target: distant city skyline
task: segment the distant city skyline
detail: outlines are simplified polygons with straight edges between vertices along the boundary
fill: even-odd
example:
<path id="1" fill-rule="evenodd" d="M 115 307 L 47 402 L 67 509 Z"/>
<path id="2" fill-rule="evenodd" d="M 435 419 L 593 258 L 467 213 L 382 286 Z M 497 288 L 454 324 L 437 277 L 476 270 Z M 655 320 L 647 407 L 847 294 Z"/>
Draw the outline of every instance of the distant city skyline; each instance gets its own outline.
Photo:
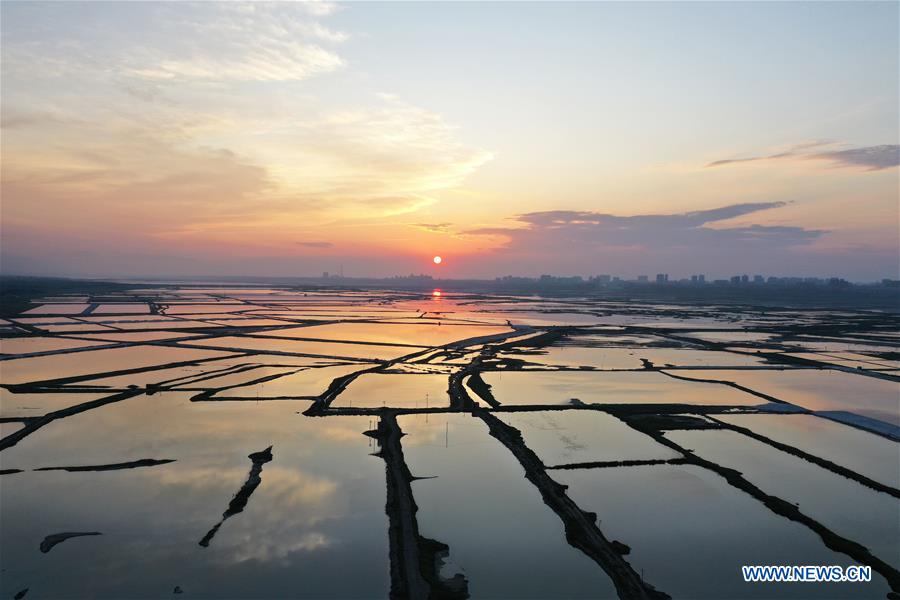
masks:
<path id="1" fill-rule="evenodd" d="M 707 281 L 743 275 L 818 277 L 865 281 L 900 278 L 900 40 L 898 3 L 329 3 L 3 2 L 2 12 L 2 189 L 0 263 L 2 273 L 84 277 L 317 276 L 326 271 L 360 278 L 424 272 L 438 278 L 559 275 L 706 276 Z"/>

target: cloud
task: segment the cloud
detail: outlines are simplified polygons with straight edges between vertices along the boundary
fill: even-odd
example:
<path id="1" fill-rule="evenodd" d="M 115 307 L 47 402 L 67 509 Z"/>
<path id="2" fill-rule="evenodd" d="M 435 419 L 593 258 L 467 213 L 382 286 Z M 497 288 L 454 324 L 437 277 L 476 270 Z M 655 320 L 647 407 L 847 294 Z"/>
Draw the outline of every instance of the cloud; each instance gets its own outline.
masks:
<path id="1" fill-rule="evenodd" d="M 101 255 L 110 236 L 117 236 L 120 251 L 90 267 L 99 269 L 130 252 L 150 257 L 163 252 L 199 260 L 214 252 L 295 256 L 299 248 L 327 248 L 319 240 L 324 227 L 331 227 L 328 239 L 342 247 L 348 242 L 379 247 L 388 243 L 384 237 L 347 234 L 362 222 L 379 224 L 391 216 L 411 213 L 437 202 L 437 192 L 456 186 L 493 156 L 464 142 L 441 114 L 391 95 L 366 92 L 335 98 L 330 87 L 321 98 L 312 77 L 343 66 L 338 50 L 348 35 L 327 26 L 324 19 L 342 8 L 327 2 L 301 3 L 118 3 L 87 13 L 74 4 L 21 3 L 4 12 L 3 181 L 4 253 L 39 256 L 48 264 Z M 79 236 L 62 239 L 58 231 L 78 230 Z"/>
<path id="2" fill-rule="evenodd" d="M 338 54 L 321 46 L 318 41 L 336 42 L 344 38 L 320 26 L 266 27 L 268 34 L 257 37 L 259 29 L 232 28 L 226 23 L 220 23 L 219 34 L 213 26 L 196 27 L 193 32 L 187 23 L 185 39 L 174 47 L 146 49 L 139 58 L 126 62 L 124 72 L 133 76 L 150 80 L 271 81 L 299 81 L 336 70 L 345 64 Z"/>
<path id="3" fill-rule="evenodd" d="M 486 274 L 538 275 L 542 273 L 565 274 L 587 274 L 610 273 L 630 276 L 666 272 L 675 274 L 704 273 L 711 276 L 739 273 L 786 273 L 803 264 L 803 273 L 818 260 L 824 264 L 832 257 L 817 258 L 822 238 L 830 232 L 789 224 L 753 223 L 754 215 L 788 206 L 786 202 L 758 202 L 726 205 L 704 210 L 663 214 L 616 215 L 597 211 L 560 210 L 531 212 L 514 216 L 509 225 L 483 227 L 464 231 L 461 235 L 486 236 L 495 246 L 479 262 L 475 268 Z"/>
<path id="4" fill-rule="evenodd" d="M 255 114 L 248 122 L 234 120 L 229 113 L 198 112 L 189 107 L 155 102 L 132 111 L 97 108 L 76 120 L 12 130 L 4 138 L 3 188 L 5 232 L 30 226 L 39 248 L 24 249 L 21 236 L 4 239 L 4 251 L 42 255 L 47 262 L 62 261 L 62 254 L 77 255 L 63 249 L 55 230 L 72 226 L 87 235 L 70 245 L 86 251 L 104 244 L 111 230 L 123 234 L 122 251 L 151 252 L 161 244 L 186 256 L 200 256 L 204 249 L 233 247 L 229 252 L 294 254 L 298 244 L 307 248 L 327 248 L 319 240 L 323 228 L 355 220 L 371 223 L 395 215 L 408 214 L 437 202 L 432 193 L 457 185 L 491 155 L 458 141 L 454 129 L 438 114 L 391 98 L 351 109 L 311 112 L 303 122 L 277 112 L 267 121 Z M 252 154 L 211 146 L 206 143 L 225 141 Z"/>
<path id="5" fill-rule="evenodd" d="M 518 215 L 515 219 L 525 227 L 491 227 L 468 230 L 465 234 L 501 236 L 508 238 L 510 248 L 519 249 L 540 248 L 550 253 L 568 248 L 568 252 L 592 251 L 604 248 L 625 248 L 630 247 L 669 251 L 676 249 L 698 252 L 720 252 L 724 249 L 750 249 L 794 246 L 808 243 L 823 235 L 826 231 L 805 229 L 801 227 L 755 225 L 731 227 L 709 227 L 708 225 L 761 211 L 783 207 L 785 202 L 735 204 L 707 210 L 673 214 L 619 216 L 597 212 L 560 210 L 535 212 Z"/>
<path id="6" fill-rule="evenodd" d="M 320 241 L 312 241 L 310 242 L 294 242 L 298 245 L 313 248 L 329 248 L 334 246 L 334 244 L 330 242 Z"/>
<path id="7" fill-rule="evenodd" d="M 74 120 L 63 115 L 56 111 L 25 111 L 14 108 L 7 108 L 0 119 L 0 128 L 7 130 L 43 126 L 48 125 L 52 126 L 59 125 L 63 125 Z"/>
<path id="8" fill-rule="evenodd" d="M 707 168 L 727 165 L 739 163 L 752 162 L 764 160 L 768 160 L 781 157 L 784 155 L 771 155 L 771 156 L 730 159 L 723 159 L 711 162 L 706 165 Z"/>
<path id="9" fill-rule="evenodd" d="M 172 101 L 164 97 L 160 87 L 152 83 L 139 82 L 135 81 L 126 81 L 119 84 L 119 89 L 131 98 L 137 99 L 147 103 L 166 102 L 171 105 Z"/>
<path id="10" fill-rule="evenodd" d="M 113 73 L 118 77 L 136 81 L 207 82 L 300 81 L 341 68 L 345 60 L 332 48 L 349 38 L 346 33 L 328 28 L 317 20 L 335 12 L 332 4 L 300 2 L 295 3 L 184 2 L 176 4 L 156 3 L 136 3 L 120 8 L 101 11 L 82 11 L 70 17 L 79 23 L 78 29 L 65 27 L 56 28 L 53 36 L 36 36 L 27 43 L 12 43 L 5 49 L 4 68 L 19 70 L 37 66 L 41 72 L 66 77 L 74 74 Z M 78 9 L 63 8 L 59 20 L 66 20 L 65 11 Z"/>
<path id="11" fill-rule="evenodd" d="M 299 5 L 310 14 L 316 16 L 326 16 L 334 13 L 340 8 L 338 4 L 333 2 L 329 2 L 324 0 L 304 0 L 306 1 L 296 3 Z"/>
<path id="12" fill-rule="evenodd" d="M 875 146 L 825 152 L 811 155 L 809 158 L 829 160 L 834 162 L 841 166 L 860 166 L 865 167 L 869 170 L 879 170 L 894 167 L 900 165 L 900 145 L 880 145 Z"/>
<path id="13" fill-rule="evenodd" d="M 292 143 L 302 142 L 313 147 L 319 160 L 330 158 L 336 188 L 366 178 L 369 190 L 380 189 L 383 196 L 413 195 L 454 186 L 493 157 L 491 153 L 465 146 L 457 137 L 455 127 L 444 120 L 440 114 L 405 102 L 393 96 L 382 94 L 378 103 L 372 106 L 336 111 L 314 121 L 299 125 Z M 345 168 L 351 166 L 353 173 L 348 173 Z"/>
<path id="14" fill-rule="evenodd" d="M 409 225 L 413 227 L 419 228 L 427 231 L 434 232 L 447 232 L 452 225 L 452 223 L 446 222 L 441 223 L 410 223 Z"/>
<path id="15" fill-rule="evenodd" d="M 706 168 L 717 167 L 741 163 L 787 159 L 800 159 L 807 160 L 812 159 L 827 160 L 844 167 L 864 167 L 868 170 L 879 170 L 897 166 L 900 162 L 900 145 L 884 145 L 815 152 L 810 151 L 816 148 L 835 145 L 833 141 L 815 141 L 796 145 L 787 150 L 774 154 L 741 158 L 725 159 L 716 160 L 707 164 Z"/>

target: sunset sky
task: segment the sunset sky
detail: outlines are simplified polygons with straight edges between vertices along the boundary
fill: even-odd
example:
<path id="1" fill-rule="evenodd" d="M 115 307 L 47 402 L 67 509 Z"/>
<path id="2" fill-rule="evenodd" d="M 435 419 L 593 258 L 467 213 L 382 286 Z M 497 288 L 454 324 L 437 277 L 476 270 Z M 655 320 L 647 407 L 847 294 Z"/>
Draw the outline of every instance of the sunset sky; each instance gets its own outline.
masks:
<path id="1" fill-rule="evenodd" d="M 324 3 L 2 2 L 2 271 L 6 273 L 82 276 L 316 275 L 342 267 L 348 277 L 424 273 L 445 277 L 558 274 L 562 275 L 733 274 L 840 276 L 859 281 L 898 276 L 899 3 Z"/>

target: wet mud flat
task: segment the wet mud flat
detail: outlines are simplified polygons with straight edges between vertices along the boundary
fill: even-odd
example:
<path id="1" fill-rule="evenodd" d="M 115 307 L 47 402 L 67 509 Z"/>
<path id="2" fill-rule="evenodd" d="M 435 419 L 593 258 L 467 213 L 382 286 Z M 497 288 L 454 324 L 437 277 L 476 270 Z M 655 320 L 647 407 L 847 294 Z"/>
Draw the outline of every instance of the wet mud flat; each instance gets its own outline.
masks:
<path id="1" fill-rule="evenodd" d="M 0 550 L 4 558 L 0 597 L 120 597 L 516 598 L 868 598 L 900 593 L 900 522 L 890 517 L 900 511 L 900 420 L 899 319 L 891 313 L 638 303 L 586 298 L 531 298 L 470 294 L 181 285 L 80 291 L 30 298 L 0 331 Z M 871 565 L 874 581 L 856 584 L 744 584 L 741 564 L 811 564 Z"/>

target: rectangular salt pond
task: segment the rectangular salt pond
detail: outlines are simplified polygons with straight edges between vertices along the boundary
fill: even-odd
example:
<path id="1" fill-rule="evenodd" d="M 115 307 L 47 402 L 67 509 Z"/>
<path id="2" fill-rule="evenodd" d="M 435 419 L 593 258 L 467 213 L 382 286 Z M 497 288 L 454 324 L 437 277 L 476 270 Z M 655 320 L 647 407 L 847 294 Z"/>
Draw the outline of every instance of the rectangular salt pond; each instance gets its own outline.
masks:
<path id="1" fill-rule="evenodd" d="M 203 376 L 218 373 L 227 374 L 231 368 L 251 364 L 256 364 L 262 366 L 279 366 L 299 368 L 323 363 L 319 359 L 299 357 L 261 355 L 263 356 L 239 356 L 235 358 L 211 361 L 194 365 L 179 367 L 149 370 L 117 376 L 93 379 L 81 382 L 76 385 L 85 386 L 101 386 L 118 389 L 133 385 L 141 387 L 151 384 L 179 385 Z M 371 365 L 363 363 L 360 367 L 353 367 L 361 369 Z M 248 395 L 256 396 L 255 387 L 253 392 L 247 392 Z M 241 388 L 234 388 L 236 393 Z"/>
<path id="2" fill-rule="evenodd" d="M 251 381 L 267 377 L 286 375 L 297 371 L 300 367 L 274 366 L 259 366 L 252 368 L 242 369 L 213 377 L 201 375 L 198 379 L 190 380 L 175 386 L 178 390 L 203 390 L 219 388 L 228 388 L 241 385 Z"/>
<path id="3" fill-rule="evenodd" d="M 113 315 L 99 316 L 94 316 L 90 315 L 78 318 L 78 321 L 119 325 L 123 323 L 139 323 L 162 322 L 181 322 L 181 319 L 155 314 L 137 314 L 133 315 L 127 315 L 117 316 Z"/>
<path id="4" fill-rule="evenodd" d="M 108 393 L 14 393 L 4 388 L 0 388 L 0 417 L 4 418 L 17 417 L 37 417 L 72 406 L 92 401 L 108 396 Z M 0 454 L 0 462 L 4 455 Z"/>
<path id="5" fill-rule="evenodd" d="M 231 327 L 247 327 L 270 326 L 287 326 L 291 325 L 291 321 L 261 318 L 242 318 L 224 319 L 216 317 L 212 322 L 221 325 Z"/>
<path id="6" fill-rule="evenodd" d="M 230 336 L 205 339 L 190 343 L 193 345 L 229 349 L 242 349 L 265 352 L 270 351 L 313 355 L 327 357 L 343 357 L 374 360 L 388 360 L 422 351 L 426 348 L 387 346 L 331 342 L 316 342 L 300 340 L 277 339 L 243 336 Z"/>
<path id="7" fill-rule="evenodd" d="M 886 343 L 882 345 L 875 343 L 864 343 L 832 340 L 826 341 L 819 341 L 800 339 L 792 339 L 784 343 L 787 345 L 799 345 L 811 351 L 840 352 L 879 352 L 898 351 L 898 347 L 896 343 L 892 344 Z"/>
<path id="8" fill-rule="evenodd" d="M 102 345 L 102 342 L 94 342 L 90 341 L 69 339 L 54 337 L 46 337 L 35 336 L 31 337 L 11 338 L 0 338 L 0 353 L 11 355 L 24 354 L 53 351 Z"/>
<path id="9" fill-rule="evenodd" d="M 504 327 L 473 325 L 446 325 L 428 324 L 418 325 L 363 323 L 339 323 L 335 324 L 300 327 L 266 332 L 259 334 L 273 336 L 318 339 L 405 344 L 417 346 L 438 346 L 461 340 L 510 332 L 511 329 Z"/>
<path id="10" fill-rule="evenodd" d="M 15 359 L 0 362 L 0 379 L 5 384 L 15 384 L 122 370 L 154 365 L 213 358 L 224 358 L 232 355 L 226 352 L 153 346 L 135 346 L 131 347 L 101 350 L 90 350 L 76 353 Z"/>
<path id="11" fill-rule="evenodd" d="M 366 373 L 356 378 L 332 403 L 331 407 L 362 408 L 380 408 L 385 406 L 395 408 L 432 408 L 449 406 L 448 375 L 416 374 L 392 374 Z"/>
<path id="12" fill-rule="evenodd" d="M 848 411 L 895 425 L 900 425 L 900 382 L 881 379 L 858 374 L 826 369 L 796 369 L 768 371 L 736 370 L 697 371 L 677 373 L 682 376 L 699 379 L 711 379 L 731 381 L 790 403 L 815 411 Z"/>
<path id="13" fill-rule="evenodd" d="M 142 371 L 109 377 L 103 377 L 81 381 L 73 385 L 80 386 L 100 387 L 112 389 L 124 389 L 130 386 L 144 387 L 153 384 L 173 385 L 205 375 L 223 371 L 233 366 L 231 361 L 226 359 L 220 361 L 216 360 L 198 364 L 177 367 L 156 369 L 152 368 Z M 246 357 L 243 362 L 250 361 Z"/>
<path id="14" fill-rule="evenodd" d="M 900 445 L 883 437 L 845 425 L 814 416 L 799 414 L 789 415 L 746 414 L 742 415 L 717 415 L 717 419 L 742 427 L 779 442 L 793 446 L 801 450 L 830 461 L 887 485 L 900 489 Z"/>
<path id="15" fill-rule="evenodd" d="M 195 304 L 179 304 L 175 303 L 168 305 L 164 311 L 165 315 L 193 315 L 223 313 L 230 313 L 236 310 L 245 310 L 253 307 L 249 305 L 236 303 L 226 303 Z"/>
<path id="16" fill-rule="evenodd" d="M 117 328 L 127 330 L 143 330 L 147 329 L 160 330 L 172 330 L 192 328 L 211 328 L 220 326 L 213 323 L 191 320 L 176 320 L 134 321 L 119 323 L 115 324 Z"/>
<path id="17" fill-rule="evenodd" d="M 88 308 L 89 304 L 83 303 L 67 303 L 63 304 L 43 304 L 23 312 L 22 314 L 29 315 L 73 314 L 79 314 Z"/>
<path id="18" fill-rule="evenodd" d="M 92 315 L 111 314 L 145 314 L 150 312 L 148 305 L 143 303 L 125 303 L 121 304 L 101 304 L 94 309 L 91 313 Z"/>
<path id="19" fill-rule="evenodd" d="M 576 311 L 570 312 L 516 311 L 503 311 L 503 316 L 514 324 L 545 325 L 559 326 L 572 325 L 592 325 L 601 323 L 605 321 L 604 317 L 599 317 L 593 314 L 580 313 Z"/>
<path id="20" fill-rule="evenodd" d="M 573 398 L 585 403 L 612 404 L 659 404 L 678 403 L 704 405 L 741 405 L 750 406 L 764 403 L 762 399 L 724 385 L 681 381 L 653 371 L 631 372 L 553 372 L 491 371 L 482 373 L 483 380 L 491 385 L 494 398 L 503 405 L 550 405 L 569 404 Z"/>
<path id="21" fill-rule="evenodd" d="M 16 422 L 0 422 L 0 439 L 4 438 L 24 428 L 26 423 L 22 422 L 14 421 Z M 2 460 L 0 460 L 0 468 L 5 468 L 2 465 Z"/>
<path id="22" fill-rule="evenodd" d="M 730 343 L 735 342 L 739 343 L 752 342 L 766 342 L 772 338 L 774 334 L 739 331 L 724 331 L 722 332 L 692 332 L 683 334 L 687 337 L 692 337 L 707 341 L 723 343 Z"/>
<path id="23" fill-rule="evenodd" d="M 164 394 L 136 398 L 52 423 L 3 453 L 4 468 L 108 464 L 142 458 L 175 459 L 171 464 L 107 472 L 27 472 L 5 477 L 0 490 L 0 518 L 4 525 L 0 544 L 4 565 L 0 592 L 6 598 L 27 587 L 35 597 L 69 597 L 73 594 L 111 598 L 157 598 L 170 596 L 176 585 L 189 597 L 302 598 L 339 598 L 388 597 L 390 589 L 384 463 L 370 454 L 372 441 L 362 434 L 370 422 L 364 417 L 312 419 L 297 415 L 295 406 L 281 403 L 189 403 L 184 395 Z M 250 472 L 249 454 L 271 447 L 273 460 L 263 465 L 260 482 L 242 511 L 225 520 L 206 548 L 197 544 L 221 518 Z M 44 536 L 61 531 L 99 531 L 104 535 L 69 539 L 43 555 L 38 546 Z M 352 573 L 351 577 L 323 577 L 322 573 Z"/>
<path id="24" fill-rule="evenodd" d="M 572 463 L 676 458 L 680 455 L 630 427 L 615 417 L 599 411 L 587 410 L 571 410 L 567 411 L 544 411 L 513 413 L 495 413 L 501 420 L 521 431 L 526 444 L 548 466 Z"/>
<path id="25" fill-rule="evenodd" d="M 900 362 L 880 359 L 862 354 L 848 353 L 832 353 L 786 353 L 783 355 L 809 360 L 849 367 L 870 370 L 876 370 L 895 369 L 900 368 Z"/>
<path id="26" fill-rule="evenodd" d="M 776 515 L 750 496 L 731 486 L 717 474 L 688 464 L 552 471 L 550 476 L 568 487 L 567 493 L 584 510 L 597 512 L 600 530 L 609 538 L 627 544 L 632 550 L 625 558 L 651 584 L 674 598 L 711 599 L 834 598 L 838 599 L 883 597 L 889 589 L 885 580 L 873 572 L 873 581 L 865 584 L 745 583 L 741 576 L 741 565 L 853 565 L 848 556 L 830 551 L 818 536 L 805 527 Z"/>
<path id="27" fill-rule="evenodd" d="M 52 324 L 75 324 L 81 321 L 66 317 L 58 317 L 46 316 L 44 317 L 17 317 L 11 320 L 12 322 L 32 325 L 37 326 Z M 86 320 L 89 318 L 80 318 Z"/>
<path id="28" fill-rule="evenodd" d="M 191 338 L 203 335 L 198 333 L 182 332 L 151 331 L 143 332 L 117 332 L 111 331 L 108 333 L 100 333 L 80 334 L 79 337 L 111 342 L 133 342 L 154 341 L 187 338 Z"/>
<path id="29" fill-rule="evenodd" d="M 578 367 L 587 366 L 599 369 L 642 369 L 642 358 L 649 360 L 658 366 L 666 365 L 685 366 L 752 366 L 762 364 L 761 360 L 753 356 L 726 352 L 708 351 L 685 349 L 622 347 L 587 348 L 572 346 L 557 347 L 553 346 L 527 353 L 506 352 L 501 355 L 543 365 L 554 366 Z"/>
<path id="30" fill-rule="evenodd" d="M 897 499 L 887 494 L 875 491 L 860 484 L 735 432 L 722 430 L 670 431 L 665 435 L 683 447 L 692 449 L 699 456 L 726 467 L 737 469 L 749 481 L 765 492 L 798 505 L 800 511 L 817 520 L 836 533 L 864 545 L 875 555 L 897 569 L 900 564 L 900 523 Z"/>
<path id="31" fill-rule="evenodd" d="M 865 362 L 872 363 L 877 363 L 882 366 L 895 369 L 900 368 L 900 360 L 879 357 L 877 353 L 873 352 L 865 353 L 857 353 L 849 352 L 845 353 L 837 352 L 822 353 L 827 356 L 831 356 L 837 359 L 844 360 Z"/>
<path id="32" fill-rule="evenodd" d="M 662 337 L 648 334 L 620 335 L 621 328 L 598 328 L 590 329 L 591 333 L 574 335 L 568 338 L 568 343 L 590 347 L 648 347 L 652 345 L 673 345 L 672 341 Z"/>
<path id="33" fill-rule="evenodd" d="M 87 323 L 74 323 L 72 324 L 50 325 L 41 325 L 39 328 L 49 333 L 73 333 L 86 332 L 109 331 L 109 328 L 99 324 Z"/>
<path id="34" fill-rule="evenodd" d="M 265 398 L 309 396 L 318 396 L 324 393 L 336 378 L 371 367 L 365 364 L 310 368 L 263 383 L 232 388 L 219 392 L 214 397 Z"/>
<path id="35" fill-rule="evenodd" d="M 420 534 L 449 545 L 448 565 L 441 571 L 445 577 L 461 571 L 468 579 L 470 596 L 476 598 L 614 598 L 615 591 L 610 580 L 598 565 L 566 542 L 562 522 L 543 502 L 539 491 L 524 477 L 522 468 L 509 451 L 489 435 L 488 427 L 479 419 L 463 413 L 399 416 L 398 423 L 406 435 L 401 439 L 405 458 L 413 476 L 436 478 L 413 481 L 412 485 Z"/>

